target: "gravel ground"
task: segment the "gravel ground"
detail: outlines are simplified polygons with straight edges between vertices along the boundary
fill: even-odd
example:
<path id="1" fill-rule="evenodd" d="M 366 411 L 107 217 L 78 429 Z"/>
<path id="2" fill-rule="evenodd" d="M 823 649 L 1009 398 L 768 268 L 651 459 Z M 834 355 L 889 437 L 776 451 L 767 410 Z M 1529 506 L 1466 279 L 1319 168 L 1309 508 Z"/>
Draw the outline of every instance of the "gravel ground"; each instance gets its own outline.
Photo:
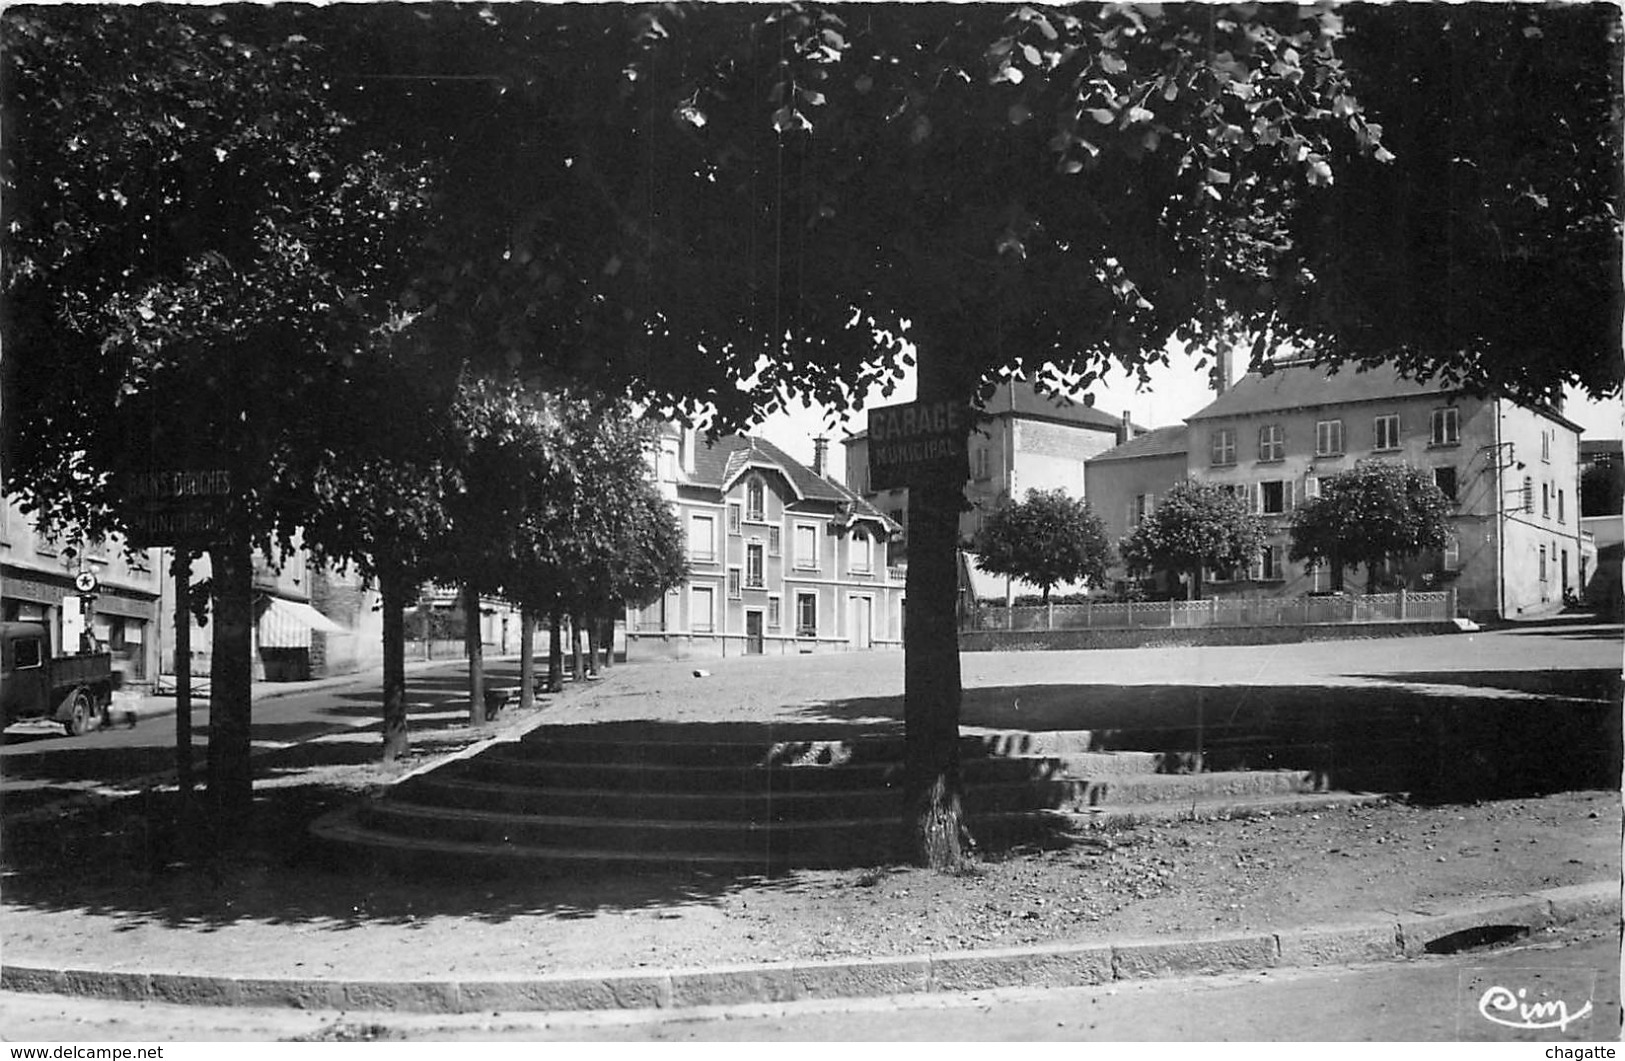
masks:
<path id="1" fill-rule="evenodd" d="M 308 820 L 398 775 L 366 762 L 374 735 L 350 734 L 269 758 L 247 857 L 224 868 L 193 860 L 161 794 L 105 805 L 57 822 L 6 830 L 0 920 L 7 963 L 213 974 L 391 979 L 695 966 L 1343 924 L 1535 889 L 1620 878 L 1621 818 L 1618 791 L 1576 791 L 1436 805 L 1397 803 L 1324 812 L 1082 831 L 1061 845 L 998 853 L 955 875 L 906 868 L 794 873 L 770 879 L 674 872 L 469 880 L 455 873 L 419 880 L 317 864 L 297 856 Z M 1350 687 L 1384 688 L 1401 679 L 1416 687 L 1531 700 L 1556 682 L 1566 697 L 1617 696 L 1618 630 L 1608 639 L 1559 636 L 1526 643 L 1513 634 L 1237 649 L 965 655 L 966 723 L 1060 728 L 1085 705 L 1125 710 L 1181 688 L 1299 686 L 1333 700 Z M 635 664 L 541 712 L 549 724 L 637 719 L 895 725 L 902 655 L 877 654 Z M 467 742 L 454 735 L 419 751 L 424 758 Z M 1593 688 L 1599 668 L 1615 667 L 1612 687 Z"/>

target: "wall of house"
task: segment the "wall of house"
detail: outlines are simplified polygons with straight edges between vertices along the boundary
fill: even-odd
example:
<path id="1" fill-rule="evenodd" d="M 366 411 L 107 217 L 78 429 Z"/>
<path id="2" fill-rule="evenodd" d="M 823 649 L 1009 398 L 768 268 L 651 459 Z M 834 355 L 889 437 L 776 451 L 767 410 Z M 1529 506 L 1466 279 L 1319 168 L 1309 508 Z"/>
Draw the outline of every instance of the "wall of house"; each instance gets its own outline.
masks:
<path id="1" fill-rule="evenodd" d="M 839 647 L 878 647 L 901 641 L 902 578 L 888 566 L 887 550 L 870 526 L 854 531 L 827 504 L 797 501 L 788 482 L 778 472 L 762 469 L 742 475 L 719 501 L 694 488 L 678 487 L 677 512 L 687 538 L 690 572 L 687 582 L 650 607 L 630 613 L 629 637 L 639 641 L 649 635 L 678 636 L 688 654 L 722 654 L 731 643 L 741 654 L 752 617 L 759 614 L 764 651 L 809 651 Z M 762 518 L 751 519 L 749 496 L 752 479 L 763 483 Z M 759 546 L 762 559 L 761 585 L 751 579 L 750 552 Z M 811 626 L 802 624 L 802 598 L 810 599 Z"/>
<path id="2" fill-rule="evenodd" d="M 311 675 L 315 677 L 352 673 L 382 665 L 382 616 L 379 593 L 353 571 L 337 572 L 319 572 L 312 580 L 312 604 L 320 612 L 348 629 L 344 634 L 313 632 L 311 648 Z"/>
<path id="3" fill-rule="evenodd" d="M 153 682 L 159 664 L 158 619 L 160 585 L 165 571 L 159 550 L 142 550 L 128 557 L 119 539 L 72 544 L 50 540 L 39 534 L 34 523 L 11 498 L 0 498 L 0 618 L 44 623 L 58 652 L 77 651 L 87 618 L 73 580 L 81 570 L 95 573 L 99 586 L 89 609 L 89 632 L 113 657 L 113 666 L 122 684 L 137 688 Z"/>
<path id="4" fill-rule="evenodd" d="M 1583 548 L 1578 496 L 1579 432 L 1543 414 L 1506 402 L 1499 403 L 1505 507 L 1502 521 L 1505 618 L 1537 615 L 1562 609 L 1564 587 L 1579 588 L 1579 562 Z"/>
<path id="5" fill-rule="evenodd" d="M 1187 456 L 1181 453 L 1116 460 L 1098 461 L 1088 465 L 1086 495 L 1094 513 L 1104 522 L 1108 539 L 1115 546 L 1133 527 L 1136 498 L 1149 495 L 1153 505 L 1173 487 L 1187 478 Z M 1121 576 L 1123 566 L 1119 563 L 1115 568 Z"/>

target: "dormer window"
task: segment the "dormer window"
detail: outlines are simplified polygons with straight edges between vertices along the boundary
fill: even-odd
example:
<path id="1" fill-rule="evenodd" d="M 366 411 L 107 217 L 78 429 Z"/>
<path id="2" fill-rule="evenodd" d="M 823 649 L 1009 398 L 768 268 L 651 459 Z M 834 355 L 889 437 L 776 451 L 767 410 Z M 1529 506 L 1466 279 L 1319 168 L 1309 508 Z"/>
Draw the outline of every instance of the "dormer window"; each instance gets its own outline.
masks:
<path id="1" fill-rule="evenodd" d="M 765 505 L 765 483 L 759 478 L 752 478 L 746 484 L 746 518 L 755 521 L 760 521 L 764 519 Z"/>

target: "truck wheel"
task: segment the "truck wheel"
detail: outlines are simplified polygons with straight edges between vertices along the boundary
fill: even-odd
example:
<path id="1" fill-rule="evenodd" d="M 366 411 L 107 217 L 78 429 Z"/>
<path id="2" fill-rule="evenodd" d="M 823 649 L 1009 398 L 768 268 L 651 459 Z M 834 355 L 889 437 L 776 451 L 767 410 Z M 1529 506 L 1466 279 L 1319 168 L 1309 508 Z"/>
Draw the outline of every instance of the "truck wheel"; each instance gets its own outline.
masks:
<path id="1" fill-rule="evenodd" d="M 93 731 L 97 718 L 97 714 L 89 694 L 82 689 L 75 693 L 72 705 L 70 718 L 66 724 L 67 733 L 72 736 L 80 736 Z"/>

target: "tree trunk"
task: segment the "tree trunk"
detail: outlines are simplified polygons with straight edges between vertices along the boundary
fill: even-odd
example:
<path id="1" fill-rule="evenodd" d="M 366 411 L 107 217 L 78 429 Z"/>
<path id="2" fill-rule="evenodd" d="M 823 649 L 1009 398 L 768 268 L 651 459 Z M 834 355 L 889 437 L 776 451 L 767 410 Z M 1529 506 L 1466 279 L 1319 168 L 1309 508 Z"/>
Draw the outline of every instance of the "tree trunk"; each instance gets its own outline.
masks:
<path id="1" fill-rule="evenodd" d="M 561 692 L 563 687 L 562 662 L 562 615 L 556 610 L 549 615 L 549 652 L 547 690 L 551 693 Z"/>
<path id="2" fill-rule="evenodd" d="M 535 706 L 535 674 L 534 657 L 536 621 L 533 611 L 524 608 L 521 612 L 521 633 L 520 710 L 528 710 Z"/>
<path id="3" fill-rule="evenodd" d="M 964 456 L 970 425 L 954 441 L 963 468 L 945 480 L 909 486 L 909 563 L 906 582 L 905 665 L 905 794 L 904 851 L 918 865 L 951 870 L 962 865 L 972 842 L 963 822 L 959 748 L 959 722 L 962 692 L 958 637 L 958 526 L 969 462 Z M 971 404 L 974 381 L 957 380 L 943 350 L 922 351 L 919 355 L 919 396 L 922 401 L 948 400 Z"/>
<path id="4" fill-rule="evenodd" d="M 210 550 L 214 591 L 207 775 L 207 798 L 213 826 L 221 837 L 244 836 L 252 803 L 251 739 L 254 607 L 252 551 L 246 536 Z"/>
<path id="5" fill-rule="evenodd" d="M 571 615 L 570 620 L 571 636 L 571 679 L 578 684 L 584 680 L 582 634 L 582 623 L 580 615 Z"/>
<path id="6" fill-rule="evenodd" d="M 380 573 L 380 589 L 382 601 L 382 759 L 385 764 L 395 762 L 407 753 L 410 745 L 405 674 L 405 610 L 408 585 L 401 572 L 392 567 Z"/>
<path id="7" fill-rule="evenodd" d="M 477 727 L 485 724 L 483 649 L 480 627 L 479 591 L 471 584 L 465 584 L 462 591 L 465 619 L 465 651 L 468 662 L 468 682 L 470 698 L 470 724 Z"/>

